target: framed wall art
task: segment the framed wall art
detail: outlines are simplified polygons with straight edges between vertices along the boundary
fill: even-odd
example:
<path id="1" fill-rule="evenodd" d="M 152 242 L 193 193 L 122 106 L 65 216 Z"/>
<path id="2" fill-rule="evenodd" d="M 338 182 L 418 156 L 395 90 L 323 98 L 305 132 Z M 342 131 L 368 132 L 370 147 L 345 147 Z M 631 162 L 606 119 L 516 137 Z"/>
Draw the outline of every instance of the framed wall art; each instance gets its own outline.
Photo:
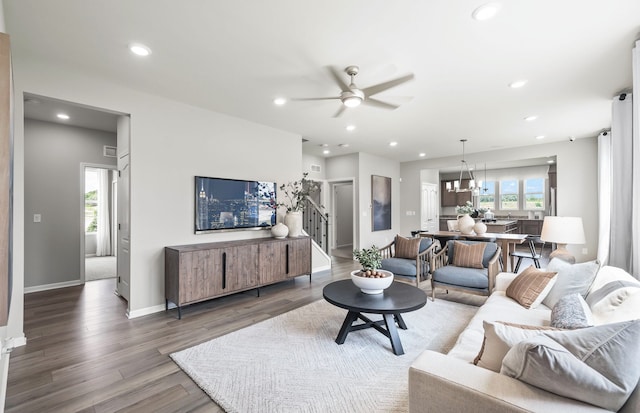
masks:
<path id="1" fill-rule="evenodd" d="M 391 178 L 382 176 L 372 175 L 372 184 L 371 188 L 372 200 L 372 231 L 391 230 Z"/>

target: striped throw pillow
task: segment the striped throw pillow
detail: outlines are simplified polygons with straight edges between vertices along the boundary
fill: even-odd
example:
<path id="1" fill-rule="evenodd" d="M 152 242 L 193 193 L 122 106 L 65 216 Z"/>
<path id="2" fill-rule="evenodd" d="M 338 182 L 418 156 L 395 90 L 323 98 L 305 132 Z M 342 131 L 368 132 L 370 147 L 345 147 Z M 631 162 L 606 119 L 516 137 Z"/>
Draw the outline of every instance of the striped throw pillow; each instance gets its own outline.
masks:
<path id="1" fill-rule="evenodd" d="M 483 269 L 483 257 L 486 244 L 481 242 L 474 244 L 468 244 L 456 241 L 454 242 L 453 261 L 453 266 Z"/>
<path id="2" fill-rule="evenodd" d="M 397 258 L 416 259 L 419 251 L 420 246 L 421 238 L 405 238 L 401 236 L 397 235 L 395 241 L 395 257 Z"/>
<path id="3" fill-rule="evenodd" d="M 528 309 L 537 307 L 547 295 L 557 280 L 557 272 L 547 272 L 536 269 L 534 266 L 530 266 L 516 277 L 507 288 L 506 293 L 507 296 L 517 301 L 519 304 Z"/>

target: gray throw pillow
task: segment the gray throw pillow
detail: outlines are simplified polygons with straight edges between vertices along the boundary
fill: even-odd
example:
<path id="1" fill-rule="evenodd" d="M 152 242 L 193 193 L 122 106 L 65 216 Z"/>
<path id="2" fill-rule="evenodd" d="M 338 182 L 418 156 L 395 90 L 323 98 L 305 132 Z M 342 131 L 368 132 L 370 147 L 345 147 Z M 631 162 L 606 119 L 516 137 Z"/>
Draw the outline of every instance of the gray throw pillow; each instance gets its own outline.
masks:
<path id="1" fill-rule="evenodd" d="M 640 320 L 636 320 L 575 330 L 556 332 L 547 332 L 524 340 L 512 347 L 503 359 L 501 373 L 556 394 L 585 402 L 613 411 L 618 411 L 625 403 L 635 388 L 640 378 L 640 345 Z"/>
<path id="2" fill-rule="evenodd" d="M 556 328 L 567 329 L 574 329 L 594 326 L 593 318 L 589 306 L 579 293 L 572 293 L 560 299 L 553 308 L 551 314 L 551 326 Z"/>
<path id="3" fill-rule="evenodd" d="M 599 268 L 599 262 L 593 261 L 575 264 L 571 264 L 558 258 L 553 258 L 547 266 L 546 271 L 557 272 L 558 276 L 556 282 L 549 293 L 542 301 L 547 307 L 552 309 L 561 298 L 572 293 L 578 293 L 584 298 L 593 282 Z"/>

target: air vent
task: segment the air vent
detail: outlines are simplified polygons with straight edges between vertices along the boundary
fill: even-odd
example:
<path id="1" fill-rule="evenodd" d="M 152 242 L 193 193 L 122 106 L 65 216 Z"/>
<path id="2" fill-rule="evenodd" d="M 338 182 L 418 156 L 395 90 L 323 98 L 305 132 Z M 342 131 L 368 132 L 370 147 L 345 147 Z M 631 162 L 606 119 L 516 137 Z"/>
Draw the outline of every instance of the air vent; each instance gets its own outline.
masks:
<path id="1" fill-rule="evenodd" d="M 117 147 L 111 146 L 105 146 L 107 145 L 103 146 L 103 156 L 106 157 L 116 157 L 117 155 Z"/>
<path id="2" fill-rule="evenodd" d="M 311 171 L 314 172 L 321 172 L 321 167 L 320 165 L 316 165 L 312 164 L 311 167 Z"/>

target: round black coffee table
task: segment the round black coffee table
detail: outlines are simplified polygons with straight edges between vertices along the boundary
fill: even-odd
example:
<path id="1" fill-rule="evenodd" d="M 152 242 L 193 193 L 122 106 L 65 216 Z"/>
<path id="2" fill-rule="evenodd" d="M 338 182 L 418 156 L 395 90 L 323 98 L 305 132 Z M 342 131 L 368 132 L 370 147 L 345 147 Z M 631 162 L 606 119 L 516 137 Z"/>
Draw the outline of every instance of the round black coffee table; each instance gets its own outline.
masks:
<path id="1" fill-rule="evenodd" d="M 396 326 L 406 331 L 407 327 L 400 313 L 415 311 L 425 306 L 427 298 L 423 291 L 411 285 L 399 282 L 394 282 L 380 294 L 371 295 L 362 293 L 359 288 L 355 286 L 351 279 L 332 282 L 323 288 L 323 296 L 331 304 L 349 310 L 336 339 L 336 344 L 343 344 L 349 332 L 369 328 L 375 329 L 390 339 L 394 354 L 401 356 L 404 352 Z M 373 321 L 361 313 L 382 315 L 383 320 Z M 359 319 L 365 323 L 353 325 Z M 386 329 L 381 325 L 385 325 Z"/>

